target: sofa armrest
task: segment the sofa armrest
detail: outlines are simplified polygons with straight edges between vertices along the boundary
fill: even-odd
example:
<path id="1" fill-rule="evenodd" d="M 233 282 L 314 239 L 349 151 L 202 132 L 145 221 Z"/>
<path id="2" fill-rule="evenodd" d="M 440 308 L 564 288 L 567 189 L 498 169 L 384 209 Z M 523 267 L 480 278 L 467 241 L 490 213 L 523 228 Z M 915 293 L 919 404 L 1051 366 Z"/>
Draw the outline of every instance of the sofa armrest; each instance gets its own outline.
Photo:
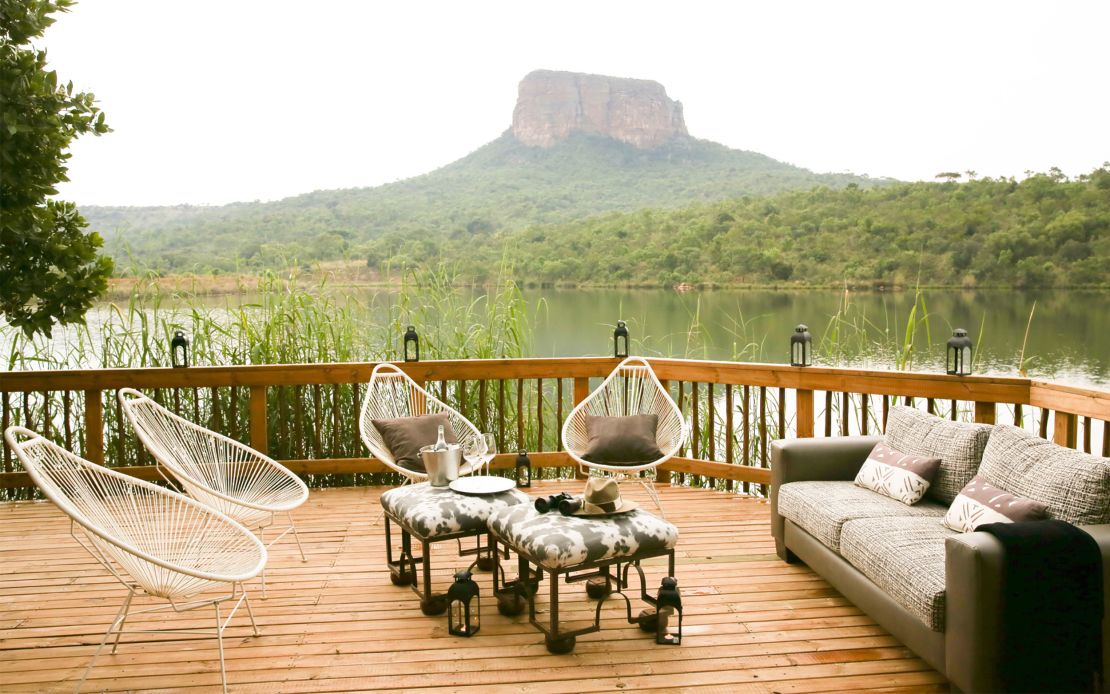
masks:
<path id="1" fill-rule="evenodd" d="M 981 532 L 972 532 L 946 538 L 946 617 L 945 626 L 946 674 L 951 683 L 963 691 L 1001 691 L 1002 685 L 998 665 L 1001 610 L 1000 584 L 1003 579 L 1003 548 L 994 536 Z M 1094 538 L 1100 547 L 1103 561 L 1104 595 L 1110 596 L 1110 525 L 1079 526 Z M 1110 667 L 1110 599 L 1104 603 L 1103 632 L 1103 671 Z"/>
<path id="2" fill-rule="evenodd" d="M 776 551 L 782 559 L 789 561 L 790 557 L 783 542 L 784 522 L 778 511 L 778 490 L 780 485 L 796 481 L 852 481 L 870 452 L 883 439 L 875 436 L 852 436 L 848 437 L 782 439 L 771 442 L 771 487 L 770 492 L 772 533 L 776 544 Z"/>

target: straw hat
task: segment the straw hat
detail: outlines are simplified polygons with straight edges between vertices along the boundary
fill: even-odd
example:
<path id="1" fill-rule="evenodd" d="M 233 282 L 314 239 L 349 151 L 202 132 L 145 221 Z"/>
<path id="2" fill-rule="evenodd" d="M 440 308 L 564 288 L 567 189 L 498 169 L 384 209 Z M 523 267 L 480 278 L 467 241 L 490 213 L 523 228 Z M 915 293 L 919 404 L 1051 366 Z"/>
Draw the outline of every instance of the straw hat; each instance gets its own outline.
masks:
<path id="1" fill-rule="evenodd" d="M 625 500 L 621 497 L 618 482 L 612 478 L 602 477 L 591 477 L 587 481 L 584 493 L 582 507 L 573 515 L 582 516 L 594 516 L 621 513 L 638 509 L 637 502 Z"/>

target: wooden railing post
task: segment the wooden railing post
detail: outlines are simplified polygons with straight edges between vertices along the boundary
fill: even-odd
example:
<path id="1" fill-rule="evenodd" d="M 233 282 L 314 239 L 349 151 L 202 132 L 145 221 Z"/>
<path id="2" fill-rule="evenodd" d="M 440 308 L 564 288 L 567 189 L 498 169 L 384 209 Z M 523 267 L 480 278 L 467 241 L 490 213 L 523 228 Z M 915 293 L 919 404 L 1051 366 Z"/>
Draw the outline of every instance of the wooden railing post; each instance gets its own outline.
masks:
<path id="1" fill-rule="evenodd" d="M 1075 448 L 1077 443 L 1078 425 L 1078 418 L 1075 414 L 1059 411 L 1054 411 L 1054 434 L 1053 439 L 1057 444 L 1071 448 Z"/>
<path id="2" fill-rule="evenodd" d="M 268 451 L 267 392 L 267 388 L 263 386 L 251 386 L 249 393 L 249 424 L 250 446 L 265 455 Z"/>
<path id="3" fill-rule="evenodd" d="M 588 396 L 590 391 L 589 386 L 589 377 L 575 377 L 573 385 L 573 396 L 574 406 L 576 406 L 585 400 Z M 585 477 L 582 473 L 579 466 L 575 464 L 574 473 L 575 479 L 584 479 Z"/>
<path id="4" fill-rule="evenodd" d="M 102 391 L 98 390 L 85 390 L 85 400 L 84 416 L 85 420 L 85 458 L 94 463 L 100 465 L 104 464 L 103 414 Z"/>
<path id="5" fill-rule="evenodd" d="M 797 437 L 802 438 L 814 437 L 814 391 L 810 390 L 798 390 L 796 393 L 796 417 Z"/>
<path id="6" fill-rule="evenodd" d="M 996 404 L 992 402 L 985 402 L 975 401 L 974 419 L 976 423 L 989 424 L 994 424 L 996 420 Z"/>

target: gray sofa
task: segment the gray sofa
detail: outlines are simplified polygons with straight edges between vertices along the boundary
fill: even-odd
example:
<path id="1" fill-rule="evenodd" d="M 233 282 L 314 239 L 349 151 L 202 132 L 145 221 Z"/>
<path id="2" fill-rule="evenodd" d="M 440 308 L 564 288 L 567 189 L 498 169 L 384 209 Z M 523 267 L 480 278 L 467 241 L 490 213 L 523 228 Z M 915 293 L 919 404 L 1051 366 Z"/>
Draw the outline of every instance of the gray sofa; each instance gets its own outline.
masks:
<path id="1" fill-rule="evenodd" d="M 907 407 L 891 408 L 885 436 L 782 440 L 772 442 L 771 525 L 778 555 L 787 562 L 802 561 L 947 678 L 956 689 L 983 693 L 1002 689 L 998 664 L 999 587 L 1003 570 L 1001 546 L 994 537 L 983 532 L 957 533 L 941 524 L 949 504 L 976 472 L 1004 490 L 1048 504 L 1050 516 L 1079 525 L 1095 539 L 1102 550 L 1106 607 L 1103 617 L 1103 671 L 1110 674 L 1110 460 L 1063 448 L 1011 426 L 992 426 L 950 422 Z M 942 467 L 924 499 L 911 507 L 852 483 L 871 449 L 880 441 L 904 453 L 942 458 Z"/>

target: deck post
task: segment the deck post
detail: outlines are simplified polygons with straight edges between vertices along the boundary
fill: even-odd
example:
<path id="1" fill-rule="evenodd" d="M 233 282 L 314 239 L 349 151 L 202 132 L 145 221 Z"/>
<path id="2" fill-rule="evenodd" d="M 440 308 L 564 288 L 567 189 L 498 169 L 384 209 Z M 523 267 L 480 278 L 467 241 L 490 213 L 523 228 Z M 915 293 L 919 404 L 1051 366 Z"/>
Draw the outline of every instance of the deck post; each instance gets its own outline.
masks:
<path id="1" fill-rule="evenodd" d="M 1057 444 L 1071 448 L 1076 448 L 1077 443 L 1078 425 L 1078 418 L 1075 414 L 1059 411 L 1055 411 L 1054 416 L 1054 431 L 1053 440 Z"/>
<path id="2" fill-rule="evenodd" d="M 996 420 L 996 404 L 992 402 L 987 402 L 975 401 L 974 419 L 976 423 L 989 424 L 994 424 Z"/>
<path id="3" fill-rule="evenodd" d="M 85 420 L 85 456 L 89 461 L 104 466 L 103 407 L 101 390 L 87 390 L 84 392 L 85 398 L 84 416 Z"/>
<path id="4" fill-rule="evenodd" d="M 573 381 L 573 398 L 575 407 L 586 399 L 590 393 L 588 377 L 575 377 Z M 576 464 L 574 468 L 574 479 L 586 479 L 582 473 L 580 467 Z"/>
<path id="5" fill-rule="evenodd" d="M 806 438 L 813 437 L 814 433 L 814 391 L 810 390 L 802 390 L 800 389 L 796 391 L 796 420 L 797 436 L 800 438 Z"/>
<path id="6" fill-rule="evenodd" d="M 264 454 L 268 453 L 267 393 L 267 388 L 263 386 L 251 386 L 249 393 L 249 422 L 250 446 L 256 450 Z"/>

